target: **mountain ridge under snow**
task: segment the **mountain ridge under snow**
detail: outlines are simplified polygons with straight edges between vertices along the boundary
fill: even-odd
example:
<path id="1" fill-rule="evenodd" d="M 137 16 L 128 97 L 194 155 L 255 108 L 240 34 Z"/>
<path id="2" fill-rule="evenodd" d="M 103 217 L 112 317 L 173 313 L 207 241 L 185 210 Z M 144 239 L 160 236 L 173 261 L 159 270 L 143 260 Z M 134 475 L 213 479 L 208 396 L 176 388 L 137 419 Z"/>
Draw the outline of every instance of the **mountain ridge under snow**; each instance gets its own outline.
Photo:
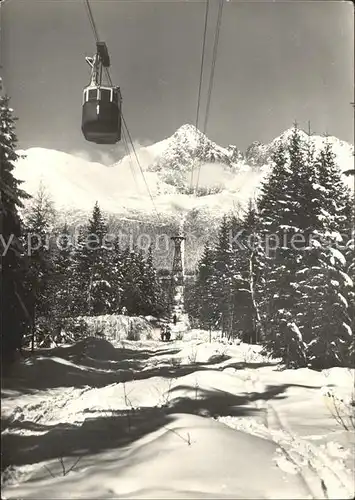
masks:
<path id="1" fill-rule="evenodd" d="M 136 153 L 145 176 L 143 180 L 134 155 L 128 155 L 110 166 L 105 166 L 98 162 L 91 162 L 64 152 L 39 148 L 17 151 L 26 158 L 20 158 L 15 164 L 15 176 L 24 181 L 23 188 L 32 195 L 37 192 L 40 181 L 44 184 L 59 211 L 78 211 L 84 213 L 90 211 L 96 200 L 105 212 L 130 218 L 130 215 L 151 217 L 155 210 L 169 217 L 193 210 L 204 210 L 218 217 L 223 213 L 245 205 L 249 198 L 255 196 L 262 180 L 271 168 L 271 156 L 278 142 L 287 142 L 293 129 L 288 129 L 268 144 L 254 142 L 244 154 L 235 146 L 222 147 L 210 140 L 193 126 L 188 124 L 182 126 L 171 136 L 152 145 L 139 148 Z M 328 137 L 342 170 L 352 168 L 354 147 L 350 144 L 333 137 Z M 311 139 L 318 151 L 325 138 L 314 134 Z M 195 185 L 199 176 L 199 196 L 185 196 L 191 194 L 190 187 Z M 352 180 L 344 177 L 344 182 L 350 185 Z M 308 137 L 305 132 L 299 131 L 303 137 Z M 149 187 L 149 195 L 146 183 Z"/>
<path id="2" fill-rule="evenodd" d="M 170 236 L 177 230 L 183 230 L 186 236 L 185 249 L 185 270 L 190 271 L 194 270 L 207 241 L 212 242 L 216 239 L 221 219 L 225 213 L 237 213 L 244 209 L 250 199 L 256 197 L 261 183 L 272 167 L 270 157 L 278 141 L 287 141 L 290 134 L 289 129 L 266 145 L 254 142 L 244 154 L 236 146 L 220 147 L 190 125 L 181 127 L 172 136 L 152 145 L 137 149 L 136 153 L 144 174 L 143 178 L 133 153 L 110 166 L 88 161 L 64 152 L 35 148 L 18 152 L 27 156 L 16 161 L 14 176 L 24 181 L 23 189 L 33 196 L 42 182 L 54 203 L 57 212 L 56 226 L 60 227 L 65 221 L 72 230 L 86 223 L 96 200 L 107 217 L 109 232 L 122 232 L 136 244 L 144 233 L 152 243 L 156 268 L 170 268 L 172 256 L 170 251 L 161 248 L 161 240 L 170 241 Z M 353 146 L 335 138 L 327 138 L 332 143 L 342 171 L 353 167 Z M 325 138 L 312 136 L 317 150 Z M 197 194 L 191 194 L 190 186 L 195 186 L 199 176 L 199 189 Z M 352 179 L 344 176 L 344 181 L 351 185 Z M 196 137 L 199 143 L 195 155 Z"/>

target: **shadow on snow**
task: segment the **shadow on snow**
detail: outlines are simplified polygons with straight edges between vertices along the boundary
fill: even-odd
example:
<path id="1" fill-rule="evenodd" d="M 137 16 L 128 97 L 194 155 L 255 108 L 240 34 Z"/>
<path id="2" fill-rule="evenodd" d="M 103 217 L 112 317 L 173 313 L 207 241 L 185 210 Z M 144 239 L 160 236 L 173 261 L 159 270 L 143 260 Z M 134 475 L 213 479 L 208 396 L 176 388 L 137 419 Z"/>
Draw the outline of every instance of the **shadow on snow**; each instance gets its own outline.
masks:
<path id="1" fill-rule="evenodd" d="M 2 470 L 11 465 L 20 465 L 37 463 L 42 461 L 64 457 L 76 457 L 86 454 L 94 454 L 110 449 L 124 447 L 147 434 L 164 427 L 169 430 L 169 424 L 174 418 L 174 414 L 179 413 L 196 414 L 209 417 L 226 416 L 242 417 L 258 414 L 263 415 L 264 409 L 258 410 L 252 405 L 256 401 L 261 400 L 265 401 L 277 398 L 283 398 L 286 390 L 295 384 L 286 384 L 278 386 L 267 386 L 264 392 L 242 393 L 237 395 L 221 390 L 198 390 L 195 397 L 174 397 L 174 392 L 187 390 L 192 394 L 196 389 L 192 386 L 177 386 L 171 390 L 172 399 L 165 405 L 161 407 L 154 407 L 132 408 L 125 410 L 107 410 L 107 416 L 104 411 L 86 410 L 87 418 L 81 425 L 67 424 L 51 425 L 44 425 L 28 421 L 19 421 L 7 422 L 7 432 L 2 437 Z M 25 435 L 11 431 L 19 432 L 24 431 L 43 432 L 42 435 Z"/>

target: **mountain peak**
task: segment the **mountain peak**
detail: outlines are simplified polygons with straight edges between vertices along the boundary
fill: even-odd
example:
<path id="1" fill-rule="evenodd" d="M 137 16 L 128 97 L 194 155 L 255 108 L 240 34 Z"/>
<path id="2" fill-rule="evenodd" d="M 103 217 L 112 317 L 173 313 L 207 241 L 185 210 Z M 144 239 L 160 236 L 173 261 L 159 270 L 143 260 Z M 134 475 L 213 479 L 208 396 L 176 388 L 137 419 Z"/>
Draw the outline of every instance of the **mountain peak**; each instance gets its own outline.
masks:
<path id="1" fill-rule="evenodd" d="M 196 148 L 198 146 L 198 142 L 202 141 L 206 142 L 208 140 L 206 136 L 201 132 L 192 124 L 184 124 L 177 129 L 175 133 L 171 137 L 171 141 L 176 142 L 180 144 L 183 143 L 185 147 L 188 146 L 192 148 Z"/>
<path id="2" fill-rule="evenodd" d="M 176 134 L 178 135 L 185 134 L 183 135 L 190 134 L 197 134 L 202 133 L 192 124 L 184 124 L 177 129 L 174 135 Z"/>
<path id="3" fill-rule="evenodd" d="M 184 177 L 187 171 L 191 171 L 193 165 L 197 160 L 206 163 L 220 163 L 230 168 L 230 152 L 226 149 L 219 146 L 208 138 L 192 124 L 184 124 L 176 130 L 172 136 L 166 139 L 161 143 L 164 147 L 160 150 L 153 163 L 148 166 L 148 170 L 155 171 L 162 171 L 165 182 L 182 185 L 183 183 L 182 177 Z M 179 182 L 176 180 L 179 176 Z"/>

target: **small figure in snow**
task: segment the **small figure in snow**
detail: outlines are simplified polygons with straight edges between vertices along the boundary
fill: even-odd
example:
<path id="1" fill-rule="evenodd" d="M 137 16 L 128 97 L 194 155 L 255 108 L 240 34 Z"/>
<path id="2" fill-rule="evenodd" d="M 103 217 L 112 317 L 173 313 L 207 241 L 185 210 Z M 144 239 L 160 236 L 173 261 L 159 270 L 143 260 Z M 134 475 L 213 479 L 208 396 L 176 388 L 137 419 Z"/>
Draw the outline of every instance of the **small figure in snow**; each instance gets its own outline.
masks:
<path id="1" fill-rule="evenodd" d="M 171 335 L 171 331 L 169 326 L 167 325 L 165 332 L 165 337 L 167 341 L 170 341 Z"/>
<path id="2" fill-rule="evenodd" d="M 164 341 L 166 335 L 165 333 L 165 329 L 164 324 L 161 328 L 161 340 Z"/>
<path id="3" fill-rule="evenodd" d="M 176 325 L 177 321 L 177 317 L 175 313 L 173 316 L 173 324 Z"/>
<path id="4" fill-rule="evenodd" d="M 127 308 L 124 306 L 122 309 L 122 315 L 127 315 Z"/>

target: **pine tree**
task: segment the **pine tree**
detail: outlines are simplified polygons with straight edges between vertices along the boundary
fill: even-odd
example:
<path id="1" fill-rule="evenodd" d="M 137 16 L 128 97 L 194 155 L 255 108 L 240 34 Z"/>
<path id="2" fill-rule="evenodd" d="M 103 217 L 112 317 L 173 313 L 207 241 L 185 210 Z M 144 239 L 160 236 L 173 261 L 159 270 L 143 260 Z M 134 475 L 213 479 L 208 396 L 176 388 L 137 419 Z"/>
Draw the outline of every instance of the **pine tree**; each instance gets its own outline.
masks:
<path id="1" fill-rule="evenodd" d="M 349 306 L 346 296 L 346 283 L 344 279 L 344 273 L 341 269 L 345 263 L 345 259 L 338 250 L 325 247 L 317 249 L 318 259 L 318 265 L 300 267 L 299 271 L 298 290 L 298 307 L 299 311 L 298 320 L 303 327 L 303 335 L 307 342 L 307 359 L 310 366 L 318 368 L 326 368 L 343 364 L 352 337 L 348 310 Z"/>
<path id="2" fill-rule="evenodd" d="M 87 227 L 81 225 L 74 234 L 74 239 L 75 241 L 72 253 L 73 265 L 73 295 L 75 299 L 71 305 L 71 315 L 76 316 L 81 316 L 89 314 L 88 303 L 89 305 L 89 287 L 91 272 L 91 261 L 89 257 L 87 245 L 88 241 L 88 234 Z"/>
<path id="3" fill-rule="evenodd" d="M 251 235 L 255 232 L 257 225 L 257 212 L 256 208 L 255 203 L 252 199 L 250 199 L 244 216 L 243 219 L 243 229 L 247 232 L 247 236 Z"/>
<path id="4" fill-rule="evenodd" d="M 33 335 L 36 335 L 37 344 L 45 345 L 48 340 L 49 331 L 51 327 L 46 320 L 50 315 L 54 299 L 54 271 L 53 256 L 50 245 L 50 236 L 55 216 L 54 206 L 43 184 L 40 183 L 37 193 L 35 194 L 27 211 L 27 216 L 25 221 L 27 234 L 26 249 L 29 256 L 29 271 L 27 285 L 32 294 L 34 300 L 32 306 L 33 324 L 34 328 Z M 34 346 L 34 336 L 32 339 L 32 349 Z"/>
<path id="5" fill-rule="evenodd" d="M 17 138 L 15 131 L 15 119 L 12 110 L 9 106 L 9 98 L 5 96 L 0 96 L 0 166 L 1 170 L 0 183 L 1 190 L 0 207 L 0 225 L 1 277 L 1 320 L 2 362 L 11 362 L 16 350 L 21 349 L 23 338 L 31 322 L 31 318 L 28 309 L 31 298 L 25 291 L 24 283 L 28 265 L 21 240 L 23 232 L 23 226 L 19 214 L 19 210 L 23 205 L 23 200 L 30 198 L 20 187 L 22 181 L 17 180 L 13 174 L 14 165 L 19 157 L 16 153 Z"/>
<path id="6" fill-rule="evenodd" d="M 229 337 L 240 336 L 244 340 L 251 340 L 255 343 L 255 314 L 250 287 L 250 267 L 251 249 L 245 244 L 249 234 L 244 226 L 244 222 L 234 215 L 229 216 L 225 215 L 220 226 L 218 241 L 214 249 L 206 245 L 203 255 L 199 263 L 194 291 L 195 316 L 199 317 L 199 325 L 205 328 L 220 327 L 223 333 Z M 248 218 L 249 232 L 254 222 Z M 250 213 L 247 217 L 254 218 L 255 214 Z"/>
<path id="7" fill-rule="evenodd" d="M 215 253 L 206 243 L 202 257 L 198 264 L 196 281 L 194 287 L 194 291 L 193 295 L 194 301 L 193 315 L 197 318 L 201 327 L 210 329 L 214 326 L 217 326 L 220 316 L 218 306 L 215 295 L 216 295 L 216 268 Z"/>
<path id="8" fill-rule="evenodd" d="M 238 235 L 238 239 L 234 253 L 234 285 L 235 289 L 234 294 L 234 331 L 241 333 L 240 337 L 244 341 L 252 343 L 256 343 L 258 339 L 259 319 L 259 315 L 255 299 L 255 285 L 258 279 L 256 261 L 257 256 L 255 246 L 255 234 L 257 223 L 257 219 L 256 210 L 252 201 L 250 200 L 245 214 L 242 220 L 239 221 L 235 229 Z"/>
<path id="9" fill-rule="evenodd" d="M 260 229 L 264 242 L 273 237 L 277 244 L 272 256 L 264 250 L 262 262 L 262 278 L 258 297 L 263 323 L 264 345 L 274 356 L 282 358 L 288 365 L 299 366 L 307 365 L 322 367 L 340 364 L 350 340 L 349 292 L 347 288 L 351 280 L 346 273 L 346 259 L 335 243 L 342 240 L 339 230 L 344 226 L 344 215 L 349 209 L 349 200 L 336 167 L 330 145 L 325 147 L 316 160 L 311 146 L 301 143 L 299 135 L 295 129 L 286 155 L 276 154 L 276 166 L 268 181 L 264 184 L 263 195 L 259 203 L 261 221 Z M 301 237 L 300 244 L 294 244 L 296 236 Z M 280 193 L 283 188 L 286 194 Z"/>
<path id="10" fill-rule="evenodd" d="M 84 248 L 85 261 L 87 261 L 89 274 L 88 291 L 88 314 L 104 314 L 110 311 L 112 305 L 111 300 L 112 291 L 111 286 L 111 272 L 109 260 L 110 252 L 106 247 L 104 239 L 107 233 L 107 226 L 97 201 L 93 210 L 92 217 L 89 221 L 87 236 L 87 244 Z"/>
<path id="11" fill-rule="evenodd" d="M 74 313 L 80 315 L 91 315 L 106 314 L 114 310 L 114 305 L 117 298 L 114 293 L 113 280 L 113 270 L 112 263 L 114 259 L 115 251 L 112 242 L 106 241 L 107 229 L 107 225 L 97 202 L 96 201 L 91 217 L 88 222 L 87 226 L 80 227 L 76 238 L 76 242 L 73 254 L 73 273 L 78 299 L 74 307 Z"/>
<path id="12" fill-rule="evenodd" d="M 320 217 L 324 225 L 331 232 L 339 232 L 341 237 L 345 231 L 349 230 L 348 220 L 352 218 L 353 210 L 353 201 L 349 190 L 343 182 L 341 170 L 336 163 L 336 158 L 328 139 L 326 138 L 323 148 L 316 159 L 316 163 L 318 187 L 321 191 Z M 345 237 L 349 236 L 348 233 Z"/>
<path id="13" fill-rule="evenodd" d="M 349 228 L 351 231 L 351 235 L 345 243 L 344 254 L 346 260 L 345 269 L 345 273 L 341 275 L 344 279 L 343 283 L 347 290 L 348 312 L 350 320 L 348 324 L 348 330 L 351 335 L 351 338 L 348 344 L 349 348 L 347 353 L 345 356 L 345 363 L 349 366 L 354 366 L 355 362 L 355 337 L 354 333 L 355 329 L 355 286 L 354 288 L 355 280 L 355 244 L 354 240 L 355 234 L 355 227 L 354 222 L 355 218 L 353 213 L 351 218 L 349 221 Z"/>
<path id="14" fill-rule="evenodd" d="M 218 305 L 218 309 L 220 313 L 220 326 L 223 334 L 230 335 L 232 330 L 233 300 L 233 252 L 231 242 L 231 221 L 224 215 L 219 233 L 215 256 L 216 267 L 215 282 L 215 293 L 214 297 Z"/>
<path id="15" fill-rule="evenodd" d="M 142 305 L 144 301 L 142 295 L 143 281 L 141 261 L 137 251 L 126 248 L 123 253 L 123 277 L 124 275 L 123 284 L 122 307 L 126 307 L 129 314 L 134 315 L 140 314 L 143 308 Z"/>
<path id="16" fill-rule="evenodd" d="M 55 294 L 55 313 L 59 320 L 59 322 L 65 318 L 71 316 L 73 309 L 72 305 L 75 300 L 75 291 L 73 279 L 73 250 L 70 232 L 66 223 L 65 223 L 59 236 L 57 239 L 57 246 L 53 261 L 54 267 L 53 277 Z"/>
<path id="17" fill-rule="evenodd" d="M 106 224 L 100 208 L 97 201 L 94 206 L 91 219 L 89 219 L 88 230 L 89 235 L 93 236 L 93 243 L 97 242 L 97 248 L 101 247 L 103 243 L 104 237 L 107 233 L 107 226 Z"/>
<path id="18" fill-rule="evenodd" d="M 225 254 L 225 258 L 228 263 L 228 268 L 229 284 L 226 280 L 225 285 L 229 288 L 228 301 L 225 314 L 227 326 L 228 337 L 233 337 L 237 336 L 244 338 L 247 333 L 250 329 L 248 313 L 246 309 L 249 298 L 247 295 L 246 284 L 246 272 L 247 250 L 243 243 L 245 237 L 242 220 L 233 214 L 223 220 L 220 233 L 222 236 L 225 230 L 224 226 L 227 221 L 229 246 L 225 241 L 222 245 L 228 250 Z"/>
<path id="19" fill-rule="evenodd" d="M 277 148 L 273 156 L 274 166 L 269 176 L 260 188 L 261 194 L 257 203 L 260 216 L 258 231 L 264 243 L 267 235 L 277 234 L 283 226 L 288 227 L 291 223 L 290 218 L 293 208 L 291 203 L 294 203 L 293 194 L 294 186 L 292 186 L 291 176 L 292 172 L 288 164 L 288 153 L 281 142 Z M 275 242 L 269 238 L 268 243 Z M 267 249 L 269 250 L 268 255 L 270 255 L 271 247 Z"/>
<path id="20" fill-rule="evenodd" d="M 313 197 L 310 193 L 312 184 L 305 172 L 305 163 L 309 167 L 298 129 L 295 126 L 287 150 L 282 144 L 278 147 L 273 158 L 275 165 L 269 177 L 262 187 L 262 195 L 258 203 L 260 218 L 258 230 L 262 245 L 259 267 L 263 274 L 259 281 L 257 293 L 263 332 L 263 342 L 265 350 L 280 358 L 289 365 L 294 364 L 301 366 L 306 365 L 306 344 L 296 319 L 297 315 L 297 283 L 295 279 L 295 274 L 298 268 L 299 253 L 295 244 L 295 235 L 303 237 L 310 232 L 311 225 L 314 220 Z M 305 244 L 302 239 L 301 246 Z"/>
<path id="21" fill-rule="evenodd" d="M 122 305 L 123 289 L 123 283 L 124 279 L 123 272 L 124 270 L 123 253 L 120 247 L 120 243 L 118 238 L 115 239 L 110 263 L 111 269 L 111 288 L 112 291 L 111 296 L 111 313 L 120 313 Z"/>
<path id="22" fill-rule="evenodd" d="M 141 289 L 143 300 L 143 309 L 142 313 L 146 315 L 161 315 L 165 310 L 162 296 L 163 292 L 157 276 L 157 272 L 153 264 L 153 257 L 152 248 L 150 245 L 147 256 L 141 268 L 142 270 L 142 289 Z"/>
<path id="23" fill-rule="evenodd" d="M 307 354 L 309 361 L 313 366 L 324 367 L 346 364 L 349 350 L 353 341 L 352 330 L 353 325 L 352 314 L 353 281 L 348 273 L 351 269 L 348 264 L 350 258 L 348 241 L 351 237 L 352 215 L 350 193 L 342 181 L 340 169 L 335 162 L 335 156 L 327 139 L 315 163 L 317 177 L 318 203 L 319 211 L 317 215 L 318 219 L 311 244 L 307 250 L 308 256 L 313 255 L 313 260 L 308 259 L 308 266 L 305 258 L 299 272 L 303 279 L 299 282 L 300 306 L 302 311 L 299 315 L 303 322 L 306 335 L 309 340 Z"/>

